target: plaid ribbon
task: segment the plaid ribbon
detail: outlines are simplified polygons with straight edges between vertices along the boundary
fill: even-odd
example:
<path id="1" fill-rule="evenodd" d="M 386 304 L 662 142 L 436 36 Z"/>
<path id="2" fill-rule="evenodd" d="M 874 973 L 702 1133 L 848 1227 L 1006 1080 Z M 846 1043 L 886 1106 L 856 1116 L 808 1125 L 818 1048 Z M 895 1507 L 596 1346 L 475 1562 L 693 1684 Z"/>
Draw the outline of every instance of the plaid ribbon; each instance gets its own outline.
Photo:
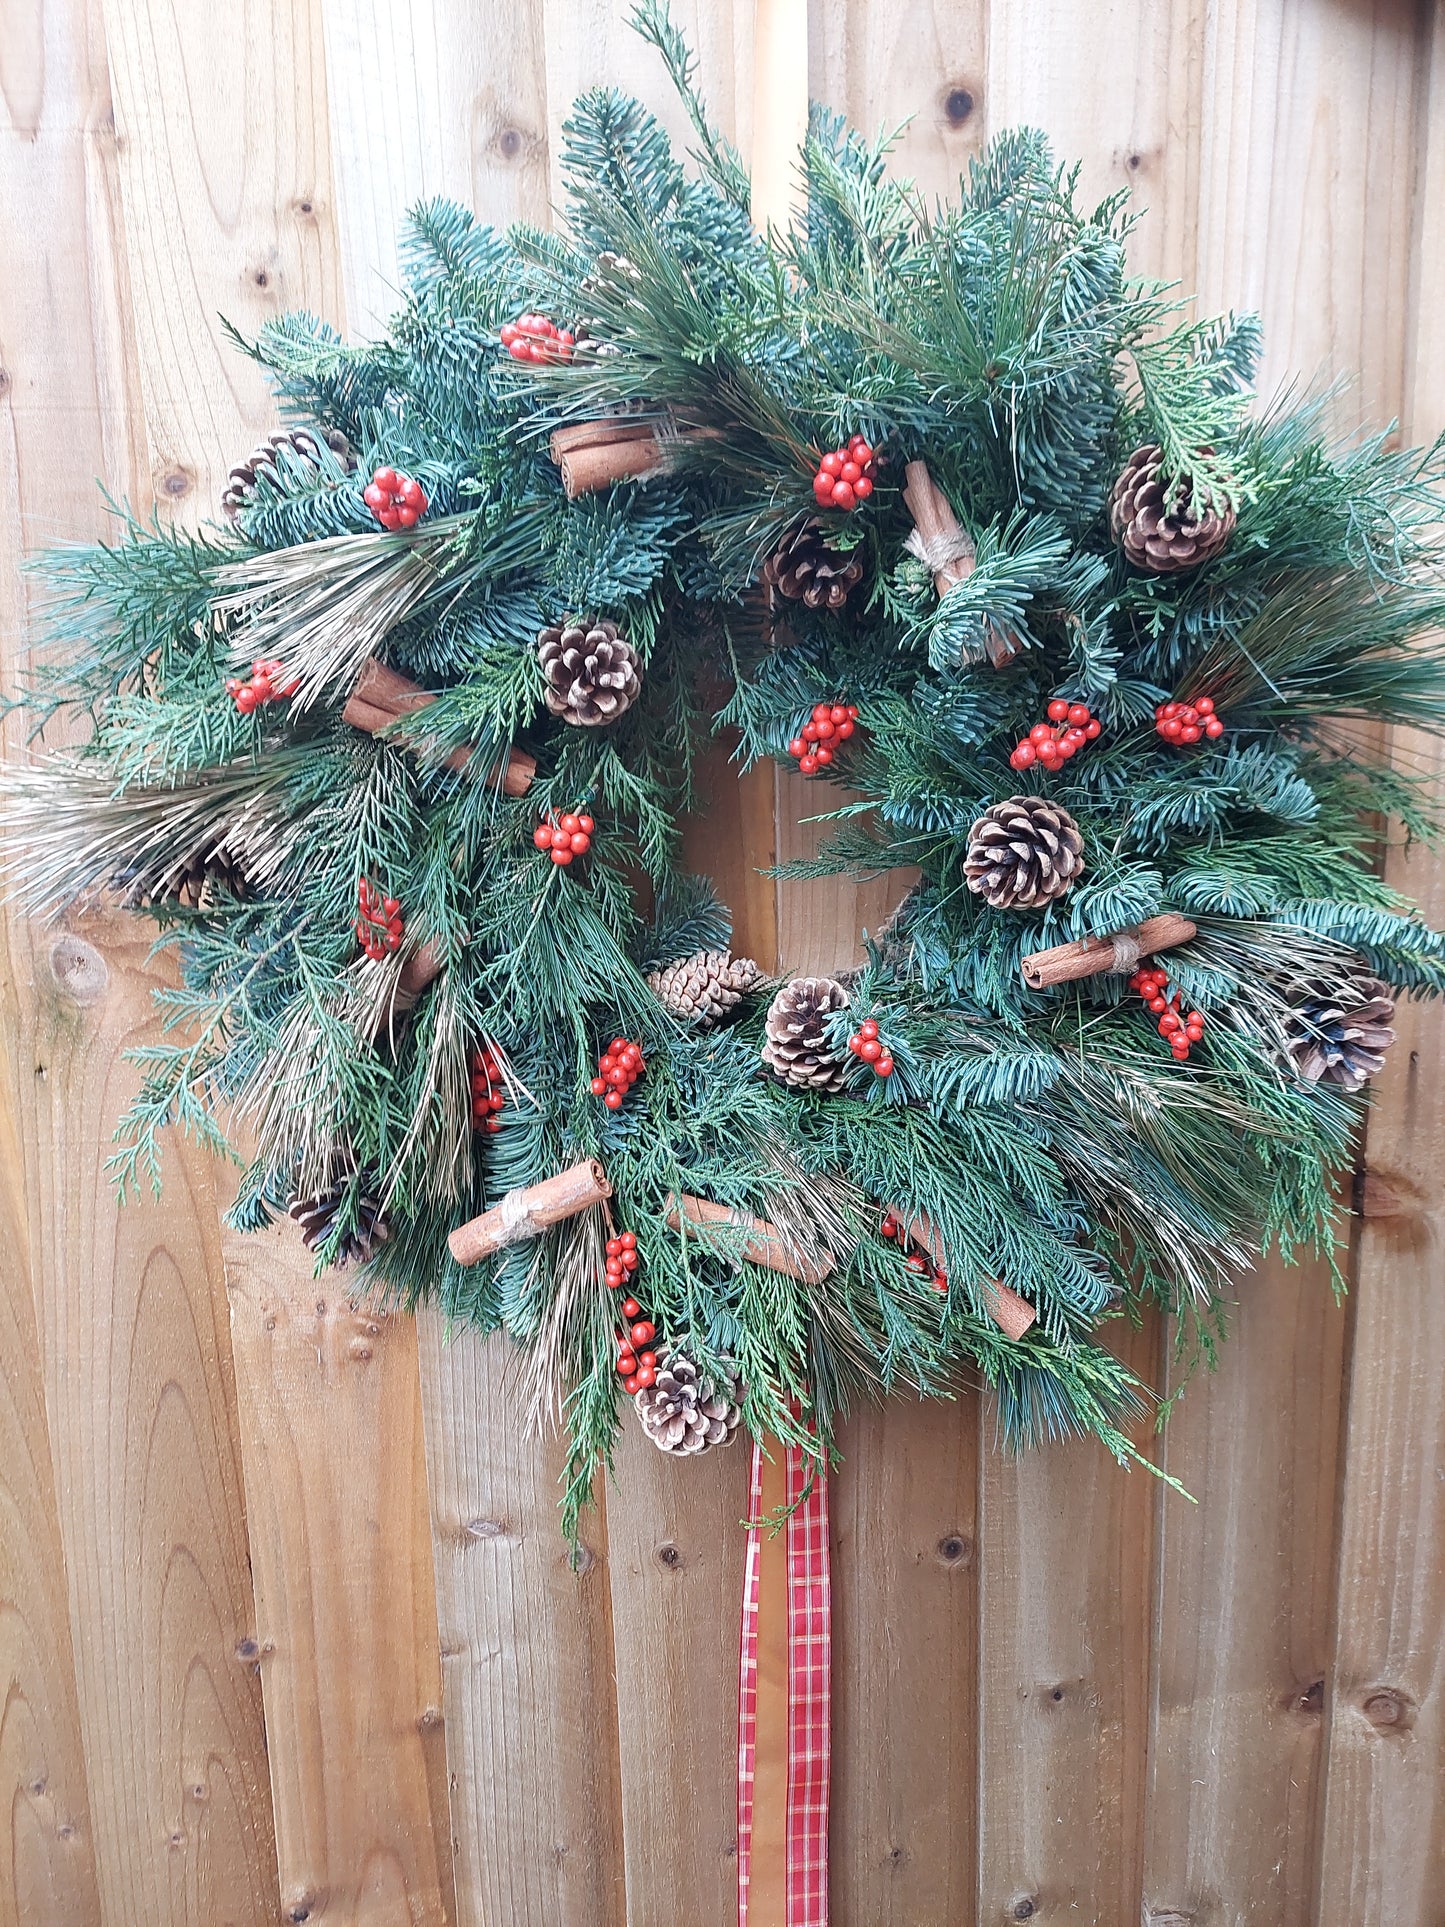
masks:
<path id="1" fill-rule="evenodd" d="M 800 1448 L 775 1446 L 782 1458 L 782 1496 L 790 1511 L 782 1536 L 785 1546 L 781 1588 L 768 1584 L 764 1571 L 777 1560 L 776 1546 L 756 1523 L 749 1531 L 744 1581 L 740 1651 L 738 1778 L 738 1927 L 760 1927 L 827 1927 L 831 1631 L 828 1500 L 825 1473 Z M 776 1471 L 754 1443 L 749 1518 L 762 1520 L 766 1485 L 775 1482 Z M 786 1656 L 785 1692 L 768 1691 L 769 1659 L 781 1642 Z M 787 1786 L 783 1815 L 772 1814 L 765 1791 Z M 755 1795 L 761 1782 L 766 1801 L 754 1828 Z M 765 1690 L 758 1690 L 761 1652 Z"/>

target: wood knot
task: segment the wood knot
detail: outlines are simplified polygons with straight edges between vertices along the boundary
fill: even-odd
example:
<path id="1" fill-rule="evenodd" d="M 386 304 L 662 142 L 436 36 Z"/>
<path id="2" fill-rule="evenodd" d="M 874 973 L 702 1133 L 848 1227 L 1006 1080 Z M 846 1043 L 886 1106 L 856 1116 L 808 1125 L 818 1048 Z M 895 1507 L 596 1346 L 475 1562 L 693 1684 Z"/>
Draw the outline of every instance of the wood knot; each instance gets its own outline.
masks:
<path id="1" fill-rule="evenodd" d="M 525 139 L 521 131 L 515 127 L 509 126 L 504 128 L 496 135 L 494 144 L 499 157 L 508 162 L 515 161 L 521 154 L 526 144 Z"/>
<path id="2" fill-rule="evenodd" d="M 184 467 L 176 465 L 163 472 L 158 481 L 158 492 L 173 500 L 183 498 L 191 492 L 195 484 L 195 476 Z"/>
<path id="3" fill-rule="evenodd" d="M 304 217 L 311 217 L 314 213 L 314 203 L 310 196 L 296 200 L 295 205 L 296 212 Z"/>
<path id="4" fill-rule="evenodd" d="M 973 1543 L 967 1536 L 957 1532 L 947 1534 L 937 1542 L 936 1557 L 944 1566 L 952 1568 L 965 1567 L 972 1563 Z"/>
<path id="5" fill-rule="evenodd" d="M 467 1536 L 476 1540 L 494 1540 L 506 1535 L 506 1527 L 503 1522 L 493 1519 L 476 1518 L 465 1523 L 464 1530 Z"/>
<path id="6" fill-rule="evenodd" d="M 294 1889 L 284 1897 L 282 1903 L 285 1910 L 285 1919 L 290 1922 L 299 1923 L 307 1921 L 318 1904 L 319 1897 L 314 1890 L 304 1889 L 300 1890 Z"/>
<path id="7" fill-rule="evenodd" d="M 260 1652 L 259 1644 L 255 1638 L 247 1636 L 238 1641 L 234 1649 L 235 1657 L 244 1663 L 254 1662 L 259 1656 Z"/>
<path id="8" fill-rule="evenodd" d="M 0 367 L 0 397 L 7 395 L 12 387 L 13 379 L 8 370 Z"/>
<path id="9" fill-rule="evenodd" d="M 1361 1703 L 1361 1710 L 1368 1722 L 1378 1731 L 1385 1733 L 1402 1733 L 1409 1730 L 1415 1723 L 1417 1708 L 1413 1699 L 1401 1690 L 1388 1687 L 1371 1688 Z"/>
<path id="10" fill-rule="evenodd" d="M 348 1355 L 357 1362 L 367 1362 L 373 1358 L 373 1348 L 364 1338 L 353 1338 L 348 1347 Z"/>
<path id="11" fill-rule="evenodd" d="M 1322 1714 L 1324 1705 L 1325 1681 L 1320 1676 L 1293 1695 L 1289 1703 L 1296 1712 L 1311 1716 L 1318 1716 Z"/>
<path id="12" fill-rule="evenodd" d="M 596 1563 L 596 1555 L 588 1545 L 579 1541 L 567 1552 L 567 1566 L 574 1577 L 581 1578 L 591 1572 Z"/>
<path id="13" fill-rule="evenodd" d="M 1419 1186 L 1405 1175 L 1367 1167 L 1356 1177 L 1354 1205 L 1357 1214 L 1368 1221 L 1415 1215 L 1424 1209 L 1426 1201 Z"/>
<path id="14" fill-rule="evenodd" d="M 968 87 L 956 84 L 949 89 L 944 98 L 944 114 L 950 125 L 956 128 L 963 126 L 973 113 L 975 106 L 975 95 Z"/>
<path id="15" fill-rule="evenodd" d="M 51 948 L 49 960 L 53 977 L 58 988 L 80 1005 L 93 1005 L 104 993 L 108 984 L 108 968 L 98 949 L 78 936 L 67 934 L 56 939 Z"/>
<path id="16" fill-rule="evenodd" d="M 1006 1916 L 1011 1921 L 1027 1921 L 1032 1919 L 1037 1911 L 1036 1896 L 1025 1893 L 1015 1896 L 1008 1904 Z"/>
<path id="17" fill-rule="evenodd" d="M 442 1724 L 443 1716 L 441 1710 L 434 1706 L 428 1706 L 422 1710 L 417 1720 L 418 1730 L 424 1733 L 434 1730 Z"/>
<path id="18" fill-rule="evenodd" d="M 656 1558 L 664 1568 L 674 1572 L 682 1570 L 686 1562 L 680 1549 L 673 1542 L 665 1542 L 656 1549 Z"/>
<path id="19" fill-rule="evenodd" d="M 186 1836 L 183 1830 L 174 1829 L 168 1837 L 168 1845 L 174 1851 L 179 1850 L 186 1845 Z"/>

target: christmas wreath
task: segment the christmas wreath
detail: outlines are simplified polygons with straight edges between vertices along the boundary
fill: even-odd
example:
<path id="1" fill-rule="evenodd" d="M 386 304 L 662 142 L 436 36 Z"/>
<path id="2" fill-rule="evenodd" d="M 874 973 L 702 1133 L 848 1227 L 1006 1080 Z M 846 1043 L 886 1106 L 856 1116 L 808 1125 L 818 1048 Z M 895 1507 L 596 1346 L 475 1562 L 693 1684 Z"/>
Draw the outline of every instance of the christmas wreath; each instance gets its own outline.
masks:
<path id="1" fill-rule="evenodd" d="M 565 129 L 566 226 L 498 235 L 446 202 L 418 208 L 406 234 L 406 296 L 385 340 L 353 345 L 308 315 L 281 318 L 244 347 L 271 371 L 289 425 L 232 471 L 220 523 L 196 535 L 128 517 L 119 542 L 50 557 L 52 632 L 21 699 L 39 727 L 60 710 L 89 717 L 89 739 L 11 776 L 12 875 L 29 905 L 54 910 L 106 893 L 153 917 L 179 968 L 113 1163 L 123 1193 L 158 1177 L 161 1128 L 249 1147 L 232 1222 L 254 1230 L 289 1211 L 320 1264 L 359 1265 L 361 1283 L 512 1335 L 526 1355 L 534 1407 L 566 1413 L 573 1520 L 628 1401 L 661 1448 L 692 1454 L 749 1429 L 826 1456 L 847 1400 L 893 1386 L 945 1394 L 970 1372 L 993 1388 L 1005 1439 L 1092 1432 L 1121 1457 L 1143 1394 L 1099 1326 L 1155 1302 L 1205 1351 L 1259 1249 L 1333 1248 L 1337 1189 L 1401 993 L 1445 985 L 1445 944 L 1372 867 L 1382 819 L 1427 834 L 1434 805 L 1361 723 L 1445 727 L 1442 452 L 1326 438 L 1327 396 L 1251 407 L 1254 320 L 1193 321 L 1167 290 L 1127 275 L 1123 197 L 1088 211 L 1037 135 L 1002 136 L 940 209 L 885 175 L 886 150 L 815 109 L 805 150 L 806 216 L 788 237 L 754 231 L 746 170 L 707 122 L 681 41 L 651 6 L 639 20 L 673 70 L 697 135 L 690 172 L 649 113 L 612 91 L 585 95 Z M 701 749 L 724 726 L 743 766 L 774 757 L 812 777 L 832 828 L 820 857 L 782 874 L 900 873 L 897 909 L 857 969 L 780 981 L 730 952 L 728 912 L 678 856 Z"/>

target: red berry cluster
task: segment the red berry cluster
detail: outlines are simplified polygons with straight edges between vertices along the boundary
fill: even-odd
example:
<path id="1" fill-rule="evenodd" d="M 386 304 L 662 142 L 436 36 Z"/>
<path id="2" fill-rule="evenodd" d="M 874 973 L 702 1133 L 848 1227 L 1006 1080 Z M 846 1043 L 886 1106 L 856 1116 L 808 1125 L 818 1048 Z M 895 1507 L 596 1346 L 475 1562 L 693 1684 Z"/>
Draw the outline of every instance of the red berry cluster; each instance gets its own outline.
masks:
<path id="1" fill-rule="evenodd" d="M 860 717 L 857 705 L 818 703 L 814 708 L 810 720 L 788 744 L 789 753 L 798 761 L 801 774 L 810 775 L 832 763 L 837 747 L 854 735 Z"/>
<path id="2" fill-rule="evenodd" d="M 880 1227 L 880 1235 L 886 1239 L 895 1240 L 907 1251 L 906 1265 L 909 1270 L 921 1276 L 927 1276 L 935 1289 L 941 1293 L 947 1291 L 948 1281 L 946 1270 L 934 1261 L 930 1255 L 910 1237 L 904 1224 L 891 1210 L 884 1214 Z"/>
<path id="3" fill-rule="evenodd" d="M 254 661 L 251 679 L 244 681 L 235 677 L 227 678 L 225 685 L 226 693 L 232 698 L 239 713 L 249 715 L 259 707 L 279 698 L 288 698 L 295 694 L 300 685 L 300 678 L 289 675 L 282 663 L 275 659 L 261 658 Z"/>
<path id="4" fill-rule="evenodd" d="M 548 317 L 539 313 L 528 312 L 501 326 L 500 339 L 514 360 L 538 363 L 565 361 L 571 359 L 575 338 L 571 331 L 561 329 Z"/>
<path id="5" fill-rule="evenodd" d="M 420 483 L 388 466 L 376 468 L 371 482 L 363 492 L 363 499 L 382 526 L 389 530 L 413 527 L 427 511 L 428 499 Z"/>
<path id="6" fill-rule="evenodd" d="M 501 1120 L 497 1115 L 505 1104 L 505 1086 L 497 1059 L 487 1044 L 481 1043 L 473 1050 L 470 1069 L 470 1080 L 473 1128 L 495 1134 L 501 1130 Z"/>
<path id="7" fill-rule="evenodd" d="M 1103 727 L 1085 704 L 1057 698 L 1049 703 L 1047 710 L 1049 721 L 1036 724 L 1010 755 L 1010 766 L 1019 771 L 1029 768 L 1037 761 L 1050 771 L 1055 771 L 1089 741 L 1097 740 Z"/>
<path id="8" fill-rule="evenodd" d="M 618 1336 L 617 1373 L 623 1377 L 625 1390 L 632 1396 L 655 1383 L 657 1361 L 655 1352 L 650 1349 L 656 1337 L 655 1324 L 642 1315 L 642 1308 L 635 1296 L 630 1295 L 621 1300 L 620 1311 L 624 1325 Z M 608 1239 L 606 1246 L 606 1276 L 609 1287 L 615 1291 L 626 1284 L 630 1293 L 632 1280 L 641 1263 L 635 1233 L 628 1231 Z"/>
<path id="9" fill-rule="evenodd" d="M 830 451 L 822 456 L 813 484 L 815 498 L 819 506 L 852 511 L 872 495 L 878 459 L 869 443 L 861 434 L 854 434 L 846 447 Z"/>
<path id="10" fill-rule="evenodd" d="M 640 1045 L 623 1037 L 615 1038 L 599 1060 L 598 1073 L 590 1082 L 593 1095 L 602 1096 L 608 1108 L 615 1110 L 621 1107 L 625 1095 L 642 1074 L 645 1064 Z"/>
<path id="11" fill-rule="evenodd" d="M 864 1021 L 857 1032 L 848 1039 L 848 1047 L 851 1052 L 870 1064 L 877 1076 L 885 1078 L 892 1076 L 894 1068 L 893 1059 L 879 1037 L 879 1026 L 876 1020 L 870 1018 Z"/>
<path id="12" fill-rule="evenodd" d="M 1149 1011 L 1158 1017 L 1158 1030 L 1169 1042 L 1171 1050 L 1177 1061 L 1186 1061 L 1191 1045 L 1201 1040 L 1205 1025 L 1204 1015 L 1197 1010 L 1182 1014 L 1182 996 L 1176 991 L 1172 998 L 1167 995 L 1168 973 L 1162 968 L 1151 966 L 1138 969 L 1129 979 L 1129 984 L 1144 1000 Z"/>
<path id="13" fill-rule="evenodd" d="M 361 877 L 358 890 L 358 914 L 355 925 L 355 934 L 366 955 L 373 960 L 380 960 L 399 949 L 404 934 L 405 926 L 398 899 L 383 896 L 367 877 Z"/>
<path id="14" fill-rule="evenodd" d="M 1202 737 L 1216 739 L 1224 734 L 1226 724 L 1216 715 L 1214 701 L 1205 695 L 1190 702 L 1173 701 L 1156 706 L 1156 733 L 1167 741 L 1177 744 L 1191 744 L 1199 742 Z"/>
<path id="15" fill-rule="evenodd" d="M 568 812 L 558 818 L 550 814 L 540 822 L 534 832 L 534 844 L 540 850 L 549 850 L 553 863 L 562 866 L 569 865 L 576 856 L 584 855 L 589 851 L 596 820 L 589 814 Z"/>

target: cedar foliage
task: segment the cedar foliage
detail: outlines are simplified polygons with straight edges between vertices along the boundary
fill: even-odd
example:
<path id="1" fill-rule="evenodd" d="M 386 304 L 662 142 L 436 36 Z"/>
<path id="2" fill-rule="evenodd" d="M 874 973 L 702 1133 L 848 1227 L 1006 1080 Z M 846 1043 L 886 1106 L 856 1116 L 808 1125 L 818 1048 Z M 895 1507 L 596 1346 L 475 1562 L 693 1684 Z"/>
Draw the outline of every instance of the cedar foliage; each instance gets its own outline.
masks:
<path id="1" fill-rule="evenodd" d="M 176 1123 L 220 1149 L 234 1117 L 258 1144 L 232 1217 L 249 1229 L 343 1179 L 325 1262 L 355 1235 L 362 1196 L 379 1196 L 393 1230 L 366 1275 L 405 1302 L 433 1292 L 454 1317 L 507 1330 L 530 1355 L 541 1404 L 560 1386 L 574 1445 L 566 1511 L 574 1521 L 621 1405 L 597 1224 L 576 1222 L 469 1272 L 449 1259 L 446 1232 L 502 1195 L 585 1155 L 602 1159 L 643 1257 L 638 1292 L 665 1339 L 742 1381 L 746 1424 L 827 1451 L 848 1400 L 901 1385 L 945 1394 L 967 1370 L 993 1387 L 1006 1440 L 1091 1432 L 1122 1458 L 1142 1392 L 1108 1346 L 1107 1320 L 1151 1300 L 1186 1314 L 1206 1345 L 1261 1247 L 1326 1249 L 1362 1102 L 1292 1075 L 1284 1022 L 1305 989 L 1357 965 L 1421 995 L 1445 985 L 1445 942 L 1370 867 L 1380 819 L 1429 834 L 1434 804 L 1354 721 L 1445 727 L 1444 450 L 1331 444 L 1318 398 L 1251 411 L 1254 320 L 1193 321 L 1169 291 L 1126 274 L 1123 196 L 1088 210 L 1038 134 L 1002 135 L 940 208 L 886 173 L 888 149 L 816 110 L 806 144 L 807 221 L 786 241 L 752 233 L 745 170 L 708 123 L 682 40 L 653 0 L 636 17 L 682 87 L 698 141 L 690 170 L 641 106 L 605 89 L 583 96 L 567 124 L 565 227 L 498 235 L 446 202 L 410 217 L 404 301 L 385 340 L 353 346 L 312 316 L 285 316 L 244 347 L 270 371 L 288 420 L 344 430 L 359 467 L 282 465 L 231 526 L 189 535 L 123 513 L 115 543 L 49 557 L 51 633 L 22 699 L 39 728 L 60 708 L 92 718 L 90 740 L 11 779 L 12 875 L 32 906 L 61 907 L 122 883 L 134 895 L 204 842 L 242 865 L 251 896 L 149 910 L 181 966 L 113 1160 L 121 1191 L 160 1179 L 159 1133 Z M 788 875 L 917 866 L 923 878 L 852 983 L 835 1042 L 876 1016 L 897 1066 L 886 1083 L 853 1059 L 844 1096 L 799 1095 L 760 1073 L 764 994 L 706 1035 L 679 1028 L 645 983 L 658 963 L 727 942 L 727 911 L 678 865 L 692 759 L 718 720 L 738 728 L 742 763 L 777 756 L 822 698 L 859 704 L 866 726 L 833 772 L 866 799 L 836 808 L 826 852 Z M 1167 958 L 1175 983 L 1210 1019 L 1204 1044 L 1181 1066 L 1117 977 L 1031 993 L 1017 967 L 1028 951 L 1168 911 L 1194 916 L 1201 936 Z M 768 553 L 809 514 L 817 457 L 860 429 L 887 459 L 867 509 L 820 519 L 866 571 L 844 612 L 789 607 L 786 643 L 769 635 L 757 583 Z M 1060 802 L 1083 828 L 1087 875 L 1040 913 L 995 912 L 963 885 L 970 823 L 1020 786 Z M 1183 576 L 1137 575 L 1108 542 L 1104 503 L 1125 455 L 1148 440 L 1200 499 L 1228 498 L 1240 521 L 1222 557 Z M 547 718 L 533 644 L 541 627 L 582 614 L 619 622 L 643 665 L 640 698 L 613 728 L 573 731 Z M 622 405 L 706 431 L 668 476 L 567 503 L 545 448 L 550 429 Z M 669 1232 L 663 1200 L 683 1189 L 753 1212 L 840 1259 L 823 1285 L 804 1286 L 740 1259 L 735 1241 Z M 406 1021 L 382 1022 L 401 959 L 362 960 L 351 929 L 359 876 L 379 881 L 447 966 Z M 902 466 L 922 456 L 976 541 L 977 567 L 943 602 L 905 548 Z M 371 652 L 435 692 L 425 752 L 348 728 L 339 711 Z M 1088 701 L 1105 734 L 1056 775 L 1011 772 L 1007 753 L 1057 695 Z M 529 308 L 586 330 L 569 364 L 519 367 L 499 345 L 500 323 Z M 413 535 L 379 532 L 360 492 L 382 462 L 420 479 L 431 508 Z M 935 1222 L 950 1258 L 941 1296 L 878 1233 L 881 1205 Z M 221 684 L 269 650 L 303 678 L 297 699 L 238 716 Z M 1154 734 L 1157 701 L 1213 693 L 1228 733 L 1183 753 Z M 591 855 L 563 873 L 532 847 L 539 814 L 578 806 L 598 819 Z M 472 1136 L 467 1060 L 485 1039 L 510 1080 L 500 1133 Z M 613 1033 L 642 1040 L 649 1069 L 615 1114 L 587 1086 Z M 538 782 L 517 802 L 476 779 L 516 742 L 539 758 Z M 994 1277 L 1038 1307 L 1037 1327 L 1014 1342 L 987 1315 Z M 985 624 L 1005 630 L 1019 651 L 1002 671 L 979 662 Z"/>

